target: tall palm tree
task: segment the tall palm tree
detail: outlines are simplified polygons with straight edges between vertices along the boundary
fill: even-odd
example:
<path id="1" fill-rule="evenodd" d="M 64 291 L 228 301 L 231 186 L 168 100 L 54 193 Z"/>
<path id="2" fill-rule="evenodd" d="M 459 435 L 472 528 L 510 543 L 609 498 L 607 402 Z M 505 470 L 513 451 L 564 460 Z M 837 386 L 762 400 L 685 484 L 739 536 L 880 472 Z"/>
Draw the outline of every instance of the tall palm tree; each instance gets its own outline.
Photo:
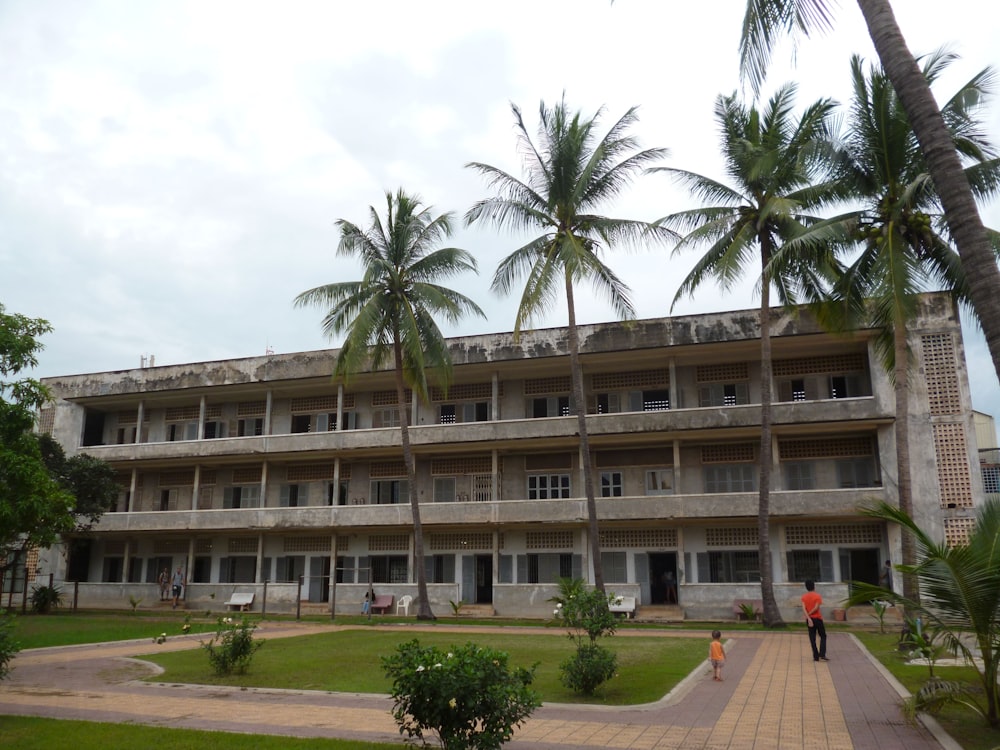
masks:
<path id="1" fill-rule="evenodd" d="M 920 617 L 924 627 L 940 633 L 949 649 L 963 656 L 972 664 L 976 649 L 983 668 L 976 670 L 987 706 L 981 711 L 991 727 L 1000 728 L 1000 687 L 997 682 L 1000 665 L 1000 502 L 993 497 L 978 508 L 976 519 L 965 542 L 951 546 L 937 542 L 911 517 L 895 506 L 884 503 L 865 511 L 871 517 L 900 525 L 916 539 L 918 562 L 912 566 L 900 566 L 904 573 L 918 577 L 921 594 L 920 601 L 867 584 L 856 583 L 847 605 L 852 606 L 878 599 L 887 600 L 904 608 L 913 617 Z M 976 699 L 965 694 L 963 702 L 968 705 Z"/>
<path id="2" fill-rule="evenodd" d="M 897 94 L 919 143 L 945 215 L 949 231 L 958 250 L 968 283 L 972 305 L 983 329 L 998 378 L 1000 374 L 1000 272 L 990 238 L 982 223 L 974 197 L 944 117 L 934 98 L 927 80 L 906 43 L 888 0 L 857 0 L 880 61 Z M 765 76 L 772 48 L 780 37 L 789 32 L 829 29 L 833 21 L 833 0 L 748 0 L 741 38 L 741 68 L 757 91 Z"/>
<path id="3" fill-rule="evenodd" d="M 574 294 L 576 285 L 587 279 L 623 319 L 635 315 L 628 288 L 601 259 L 602 253 L 617 245 L 669 238 L 670 234 L 645 222 L 607 217 L 592 212 L 618 196 L 645 167 L 666 155 L 664 149 L 639 150 L 637 139 L 626 132 L 637 121 L 636 108 L 631 108 L 602 136 L 597 129 L 602 110 L 587 120 L 579 113 L 570 113 L 564 99 L 550 109 L 541 103 L 537 146 L 531 139 L 519 108 L 512 104 L 519 151 L 524 159 L 524 181 L 492 166 L 476 162 L 466 165 L 483 175 L 498 195 L 477 202 L 465 215 L 467 225 L 483 219 L 502 229 L 542 232 L 502 260 L 493 276 L 492 289 L 507 295 L 522 276 L 527 276 L 515 319 L 514 336 L 554 302 L 561 284 L 565 292 L 568 312 L 568 339 L 572 385 L 572 409 L 577 419 L 595 587 L 604 591 L 592 462 L 585 414 L 586 404 L 579 350 Z"/>
<path id="4" fill-rule="evenodd" d="M 409 406 L 406 396 L 406 384 L 425 401 L 428 393 L 428 370 L 433 370 L 443 387 L 450 383 L 452 368 L 447 344 L 434 318 L 438 315 L 453 323 L 470 313 L 486 317 L 478 305 L 466 296 L 440 285 L 439 281 L 478 268 L 474 259 L 465 249 L 435 247 L 452 233 L 452 213 L 432 217 L 430 208 L 422 206 L 420 199 L 399 189 L 395 195 L 386 192 L 386 212 L 384 224 L 375 207 L 369 207 L 370 225 L 366 230 L 341 218 L 336 225 L 341 229 L 337 255 L 360 258 L 365 273 L 361 281 L 330 283 L 304 292 L 295 298 L 295 306 L 315 305 L 328 309 L 321 324 L 327 336 L 347 332 L 336 361 L 334 375 L 347 382 L 351 375 L 366 368 L 377 369 L 391 365 L 394 369 L 403 456 L 406 467 L 414 533 L 414 560 L 418 591 L 418 619 L 434 619 L 428 596 L 415 461 L 409 438 Z"/>
<path id="5" fill-rule="evenodd" d="M 966 300 L 967 288 L 959 258 L 950 245 L 944 224 L 931 219 L 940 212 L 940 203 L 916 137 L 898 97 L 882 68 L 866 68 L 860 57 L 853 56 L 851 63 L 853 96 L 840 176 L 841 186 L 864 205 L 862 209 L 838 220 L 845 234 L 861 242 L 862 251 L 832 289 L 833 299 L 847 302 L 846 307 L 834 306 L 833 311 L 850 313 L 850 320 L 830 321 L 836 326 L 856 324 L 859 318 L 882 332 L 875 340 L 876 351 L 894 383 L 898 503 L 904 514 L 913 515 L 909 446 L 909 389 L 910 353 L 907 343 L 907 324 L 916 316 L 918 305 L 917 293 L 933 285 L 950 289 Z M 986 69 L 960 88 L 941 108 L 956 151 L 974 163 L 965 173 L 976 191 L 985 194 L 997 189 L 1000 168 L 973 112 L 982 101 L 993 75 Z M 931 85 L 955 58 L 939 51 L 923 60 L 923 71 Z M 916 562 L 914 540 L 909 534 L 902 535 L 902 563 L 912 566 Z M 904 576 L 903 595 L 909 599 L 918 598 L 913 576 Z"/>
<path id="6" fill-rule="evenodd" d="M 675 297 L 674 304 L 685 294 L 692 294 L 706 279 L 713 278 L 726 290 L 744 273 L 756 269 L 760 294 L 761 378 L 761 423 L 758 525 L 760 569 L 764 623 L 772 628 L 783 624 L 774 595 L 770 542 L 770 513 L 772 368 L 770 334 L 770 294 L 773 286 L 782 304 L 793 304 L 799 292 L 811 297 L 819 292 L 836 268 L 827 244 L 807 244 L 799 255 L 784 253 L 779 264 L 774 261 L 783 244 L 817 221 L 807 212 L 837 198 L 834 183 L 817 179 L 829 163 L 830 116 L 835 105 L 829 100 L 821 100 L 808 107 L 797 121 L 792 116 L 795 88 L 791 83 L 780 89 L 762 111 L 743 105 L 734 95 L 718 97 L 714 113 L 721 131 L 721 148 L 732 187 L 700 174 L 673 168 L 658 168 L 684 184 L 707 206 L 672 214 L 659 222 L 687 233 L 674 250 L 674 254 L 700 244 L 709 248 L 683 281 Z"/>

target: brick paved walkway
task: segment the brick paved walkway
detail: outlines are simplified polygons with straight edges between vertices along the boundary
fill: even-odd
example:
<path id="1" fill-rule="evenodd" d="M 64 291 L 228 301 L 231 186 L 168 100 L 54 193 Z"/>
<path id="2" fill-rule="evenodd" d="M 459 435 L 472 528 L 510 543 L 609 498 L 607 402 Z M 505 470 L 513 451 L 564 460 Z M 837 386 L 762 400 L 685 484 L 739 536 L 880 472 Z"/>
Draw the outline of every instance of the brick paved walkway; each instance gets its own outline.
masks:
<path id="1" fill-rule="evenodd" d="M 508 746 L 513 750 L 561 750 L 590 747 L 659 750 L 690 748 L 858 750 L 900 748 L 926 750 L 956 747 L 941 743 L 923 727 L 908 724 L 901 715 L 899 693 L 849 634 L 833 633 L 830 637 L 830 663 L 813 663 L 805 634 L 736 632 L 729 641 L 724 683 L 713 682 L 708 664 L 695 671 L 673 694 L 654 704 L 627 708 L 547 704 L 535 712 Z M 198 647 L 197 635 L 153 646 L 146 641 L 27 651 L 15 658 L 13 675 L 0 686 L 0 714 L 15 714 L 310 737 L 335 737 L 402 744 L 390 711 L 392 702 L 384 695 L 333 694 L 319 691 L 252 690 L 142 682 L 152 671 L 150 663 L 128 657 L 150 652 Z M 268 639 L 328 630 L 332 627 L 266 623 L 259 634 Z M 661 631 L 663 636 L 676 637 L 680 633 Z M 703 632 L 689 635 L 705 642 Z M 635 635 L 653 635 L 657 631 L 640 631 Z M 436 631 L 460 628 L 433 626 Z"/>

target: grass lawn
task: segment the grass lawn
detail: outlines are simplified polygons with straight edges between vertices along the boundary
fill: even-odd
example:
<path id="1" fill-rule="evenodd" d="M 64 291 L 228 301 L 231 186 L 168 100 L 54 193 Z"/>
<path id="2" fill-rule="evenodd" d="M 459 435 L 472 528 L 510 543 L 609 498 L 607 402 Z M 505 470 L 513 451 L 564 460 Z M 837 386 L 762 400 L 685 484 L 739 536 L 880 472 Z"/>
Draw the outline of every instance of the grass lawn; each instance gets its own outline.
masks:
<path id="1" fill-rule="evenodd" d="M 71 742 L 75 750 L 106 750 L 110 748 L 142 748 L 146 750 L 246 750 L 249 746 L 256 750 L 385 750 L 392 747 L 398 750 L 399 745 L 328 739 L 304 739 L 256 734 L 251 736 L 229 733 L 105 723 L 13 716 L 0 716 L 0 747 L 22 750 L 49 750 Z"/>
<path id="2" fill-rule="evenodd" d="M 381 657 L 392 654 L 397 644 L 417 638 L 424 646 L 433 645 L 445 649 L 471 641 L 508 652 L 512 666 L 528 667 L 538 663 L 534 687 L 546 702 L 624 705 L 652 702 L 662 697 L 706 658 L 707 642 L 687 638 L 638 637 L 602 639 L 603 644 L 618 654 L 618 675 L 602 687 L 594 697 L 585 699 L 562 686 L 559 681 L 559 664 L 572 653 L 574 646 L 564 635 L 516 632 L 497 634 L 410 632 L 401 627 L 400 632 L 353 630 L 269 641 L 253 658 L 250 674 L 217 679 L 211 672 L 206 654 L 201 649 L 143 656 L 166 669 L 155 680 L 174 683 L 227 684 L 245 687 L 263 687 L 368 693 L 390 693 L 391 685 L 383 673 Z"/>
<path id="3" fill-rule="evenodd" d="M 72 614 L 59 612 L 47 615 L 17 614 L 15 618 L 14 635 L 22 649 L 137 639 L 150 639 L 165 632 L 168 637 L 181 634 L 186 615 L 181 613 L 145 612 L 93 612 Z M 216 619 L 202 615 L 190 617 L 191 633 L 208 633 L 216 631 Z"/>
<path id="4" fill-rule="evenodd" d="M 898 633 L 883 634 L 871 632 L 855 631 L 855 635 L 865 646 L 896 678 L 911 694 L 916 693 L 929 677 L 929 671 L 927 665 L 910 665 L 898 650 Z M 990 729 L 983 718 L 967 707 L 954 704 L 946 707 L 935 717 L 945 730 L 966 750 L 992 750 L 1000 746 L 1000 731 Z M 962 681 L 975 685 L 980 684 L 973 667 L 947 667 L 935 666 L 935 674 L 948 681 Z"/>

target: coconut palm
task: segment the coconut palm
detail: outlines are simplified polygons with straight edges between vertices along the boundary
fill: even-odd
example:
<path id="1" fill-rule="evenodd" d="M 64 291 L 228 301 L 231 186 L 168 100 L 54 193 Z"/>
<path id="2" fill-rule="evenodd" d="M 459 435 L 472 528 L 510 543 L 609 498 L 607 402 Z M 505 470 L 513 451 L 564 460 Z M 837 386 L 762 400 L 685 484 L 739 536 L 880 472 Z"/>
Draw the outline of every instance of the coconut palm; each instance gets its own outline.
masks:
<path id="1" fill-rule="evenodd" d="M 998 377 L 1000 373 L 1000 271 L 991 241 L 979 215 L 974 197 L 944 117 L 935 100 L 926 77 L 907 46 L 888 0 L 857 0 L 880 61 L 897 94 L 920 146 L 968 281 L 972 305 L 982 327 Z M 748 0 L 741 38 L 741 68 L 757 92 L 765 76 L 772 48 L 784 33 L 822 31 L 832 26 L 834 3 L 830 0 Z"/>
<path id="2" fill-rule="evenodd" d="M 897 566 L 905 573 L 918 578 L 921 598 L 917 601 L 869 584 L 856 583 L 846 606 L 862 604 L 877 598 L 904 607 L 911 616 L 921 618 L 924 627 L 938 632 L 950 650 L 962 655 L 972 663 L 977 651 L 982 664 L 977 670 L 986 704 L 979 709 L 992 727 L 1000 727 L 1000 687 L 997 682 L 1000 663 L 1000 501 L 992 497 L 978 508 L 975 521 L 965 542 L 952 546 L 938 542 L 911 517 L 895 506 L 885 503 L 863 511 L 871 517 L 900 525 L 916 539 L 918 562 L 912 566 Z"/>
<path id="3" fill-rule="evenodd" d="M 540 105 L 539 143 L 533 143 L 518 107 L 512 104 L 519 151 L 524 159 L 525 181 L 491 165 L 475 162 L 466 165 L 483 175 L 498 195 L 477 202 L 465 215 L 466 224 L 484 220 L 501 229 L 542 232 L 501 261 L 495 273 L 491 288 L 502 294 L 509 294 L 522 276 L 526 276 L 515 319 L 514 336 L 519 336 L 521 330 L 555 301 L 561 284 L 566 296 L 568 315 L 568 343 L 572 384 L 572 409 L 577 419 L 595 587 L 604 591 L 592 463 L 585 414 L 586 402 L 580 361 L 574 292 L 577 284 L 587 279 L 623 319 L 635 316 L 628 288 L 602 260 L 600 255 L 616 245 L 669 239 L 670 233 L 645 222 L 613 218 L 591 213 L 616 197 L 645 168 L 665 155 L 665 149 L 639 150 L 637 140 L 626 131 L 637 121 L 636 108 L 631 108 L 602 136 L 597 129 L 602 110 L 589 119 L 569 111 L 564 99 L 552 108 Z"/>
<path id="4" fill-rule="evenodd" d="M 881 332 L 875 340 L 876 351 L 894 383 L 896 407 L 895 428 L 899 509 L 913 516 L 909 447 L 909 384 L 910 354 L 907 344 L 907 327 L 918 311 L 917 293 L 932 286 L 955 290 L 959 297 L 966 297 L 967 289 L 958 256 L 951 247 L 944 224 L 932 218 L 940 213 L 940 203 L 908 117 L 882 68 L 867 68 L 857 55 L 851 61 L 853 96 L 840 176 L 841 185 L 864 204 L 862 209 L 838 220 L 844 232 L 860 241 L 862 251 L 833 288 L 833 297 L 848 304 L 833 310 L 850 311 L 850 319 L 835 322 L 836 327 L 856 323 L 861 319 Z M 941 108 L 956 150 L 974 164 L 965 171 L 975 191 L 985 194 L 997 189 L 1000 168 L 973 113 L 981 102 L 993 75 L 986 69 L 960 88 Z M 922 60 L 925 77 L 931 85 L 955 58 L 940 51 Z M 916 562 L 913 538 L 903 534 L 902 563 L 912 565 Z M 910 599 L 918 598 L 912 577 L 905 576 L 903 594 Z"/>
<path id="5" fill-rule="evenodd" d="M 773 261 L 784 243 L 817 221 L 807 212 L 836 198 L 835 183 L 817 179 L 829 161 L 830 118 L 834 105 L 829 99 L 815 102 L 796 120 L 792 114 L 795 86 L 789 83 L 774 95 L 762 112 L 742 104 L 735 95 L 718 97 L 714 114 L 721 131 L 721 150 L 733 188 L 706 176 L 674 168 L 660 168 L 688 187 L 707 206 L 676 213 L 659 220 L 662 224 L 686 233 L 673 253 L 708 244 L 708 251 L 699 259 L 676 293 L 674 303 L 712 277 L 726 290 L 748 271 L 757 274 L 760 296 L 761 374 L 761 426 L 758 524 L 760 569 L 764 624 L 774 627 L 783 624 L 774 596 L 770 545 L 769 500 L 772 457 L 771 432 L 772 374 L 770 334 L 770 294 L 773 287 L 783 305 L 793 304 L 800 293 L 811 298 L 820 292 L 836 267 L 827 243 L 803 243 L 801 254 L 783 253 L 780 265 Z"/>
<path id="6" fill-rule="evenodd" d="M 406 467 L 414 533 L 414 560 L 418 589 L 418 619 L 435 619 L 428 598 L 415 462 L 409 439 L 409 406 L 406 395 L 407 384 L 421 398 L 427 400 L 429 369 L 446 388 L 451 378 L 451 361 L 447 344 L 434 318 L 439 315 L 453 324 L 469 313 L 486 316 L 470 298 L 440 285 L 439 281 L 477 268 L 474 258 L 463 249 L 435 247 L 452 233 L 452 215 L 448 213 L 433 217 L 430 208 L 422 206 L 420 199 L 399 189 L 395 195 L 387 191 L 384 224 L 375 207 L 370 207 L 370 226 L 365 229 L 343 219 L 336 222 L 341 231 L 337 255 L 360 258 L 365 273 L 361 281 L 337 282 L 313 288 L 296 297 L 295 306 L 316 305 L 328 310 L 321 324 L 326 335 L 347 334 L 337 357 L 334 375 L 346 381 L 356 372 L 390 366 L 394 369 L 403 456 Z"/>

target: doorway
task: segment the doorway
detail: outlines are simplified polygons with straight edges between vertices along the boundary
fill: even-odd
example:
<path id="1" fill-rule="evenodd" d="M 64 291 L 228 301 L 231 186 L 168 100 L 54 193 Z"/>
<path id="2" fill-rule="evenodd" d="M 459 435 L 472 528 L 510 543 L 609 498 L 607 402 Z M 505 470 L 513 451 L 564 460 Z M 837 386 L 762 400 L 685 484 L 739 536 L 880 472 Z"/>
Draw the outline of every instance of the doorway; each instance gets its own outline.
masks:
<path id="1" fill-rule="evenodd" d="M 493 600 L 493 560 L 492 555 L 475 555 L 475 604 L 492 604 Z"/>
<path id="2" fill-rule="evenodd" d="M 677 556 L 675 552 L 665 553 L 648 553 L 649 564 L 651 604 L 658 605 L 675 605 L 679 603 L 679 593 L 677 577 Z"/>
<path id="3" fill-rule="evenodd" d="M 308 602 L 329 602 L 330 585 L 331 559 L 328 555 L 320 557 L 310 557 L 309 565 Z"/>
<path id="4" fill-rule="evenodd" d="M 880 559 L 880 550 L 875 548 L 867 549 L 840 549 L 841 575 L 841 580 L 850 583 L 853 590 L 853 583 L 861 582 L 879 586 L 879 578 L 881 570 Z"/>

